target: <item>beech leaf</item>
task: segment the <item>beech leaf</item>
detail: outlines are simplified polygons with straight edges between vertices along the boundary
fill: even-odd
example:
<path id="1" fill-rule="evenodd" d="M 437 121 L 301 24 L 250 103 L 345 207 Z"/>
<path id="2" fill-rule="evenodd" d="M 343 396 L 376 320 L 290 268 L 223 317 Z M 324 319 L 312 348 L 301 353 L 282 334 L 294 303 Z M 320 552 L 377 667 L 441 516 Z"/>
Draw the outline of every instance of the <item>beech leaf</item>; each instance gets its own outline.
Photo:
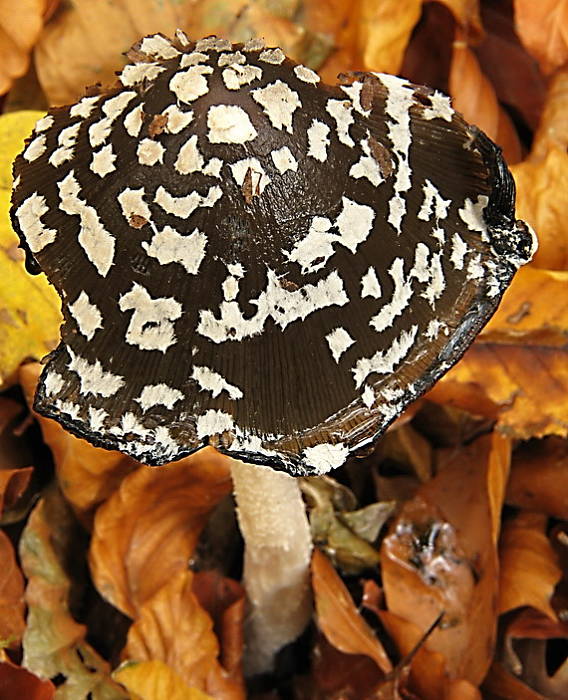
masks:
<path id="1" fill-rule="evenodd" d="M 527 48 L 538 61 L 543 71 L 549 73 L 561 66 L 568 60 L 568 2 L 564 0 L 514 0 L 514 15 L 516 29 L 521 39 Z"/>
<path id="2" fill-rule="evenodd" d="M 195 688 L 191 688 L 166 664 L 162 661 L 156 659 L 151 661 L 125 663 L 118 669 L 113 672 L 113 678 L 126 688 L 132 696 L 140 700 L 202 700 L 213 700 L 210 696 Z"/>
<path id="3" fill-rule="evenodd" d="M 0 647 L 18 647 L 23 635 L 25 628 L 24 614 L 25 610 L 24 597 L 24 579 L 17 563 L 13 546 L 11 541 L 2 529 L 0 531 L 0 561 L 2 565 L 0 572 Z"/>

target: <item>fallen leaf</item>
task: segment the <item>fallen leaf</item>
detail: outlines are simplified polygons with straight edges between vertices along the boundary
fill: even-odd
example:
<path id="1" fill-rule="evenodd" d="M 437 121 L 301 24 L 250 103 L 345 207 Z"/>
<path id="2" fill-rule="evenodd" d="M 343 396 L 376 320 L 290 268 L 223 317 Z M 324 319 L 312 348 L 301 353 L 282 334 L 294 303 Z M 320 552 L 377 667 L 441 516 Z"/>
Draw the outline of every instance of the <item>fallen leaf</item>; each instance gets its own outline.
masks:
<path id="1" fill-rule="evenodd" d="M 242 679 L 230 678 L 218 661 L 219 643 L 213 632 L 213 624 L 211 618 L 199 604 L 192 590 L 193 573 L 187 570 L 179 570 L 168 578 L 166 583 L 140 606 L 137 619 L 129 630 L 127 643 L 123 653 L 125 659 L 135 661 L 160 660 L 169 666 L 187 685 L 224 700 L 244 700 L 244 687 Z"/>
<path id="2" fill-rule="evenodd" d="M 514 14 L 516 30 L 525 46 L 538 61 L 544 73 L 548 74 L 564 64 L 568 59 L 568 2 L 564 0 L 541 0 L 537 3 L 533 0 L 514 0 Z"/>
<path id="3" fill-rule="evenodd" d="M 108 700 L 126 700 L 127 695 L 110 679 L 110 667 L 85 640 L 86 628 L 74 620 L 69 609 L 72 581 L 66 572 L 63 563 L 81 558 L 73 546 L 78 527 L 69 507 L 56 488 L 50 488 L 43 496 L 32 511 L 20 541 L 20 556 L 24 573 L 27 579 L 25 598 L 28 607 L 27 624 L 23 639 L 23 666 L 42 678 L 58 678 L 58 697 L 80 700 L 92 692 L 92 697 Z"/>
<path id="4" fill-rule="evenodd" d="M 504 155 L 508 163 L 515 163 L 521 160 L 522 154 L 520 143 L 514 126 L 511 120 L 499 104 L 493 86 L 483 73 L 474 54 L 459 32 L 453 46 L 453 53 L 449 81 L 449 90 L 454 108 L 463 114 L 467 121 L 476 125 L 503 149 Z"/>
<path id="5" fill-rule="evenodd" d="M 19 646 L 25 627 L 25 622 L 24 618 L 25 606 L 23 597 L 24 593 L 24 579 L 17 563 L 13 546 L 11 541 L 2 529 L 0 532 L 0 560 L 1 564 L 0 575 L 0 647 L 7 647 L 14 648 Z M 0 672 L 0 680 L 2 675 Z"/>
<path id="6" fill-rule="evenodd" d="M 484 342 L 511 342 L 562 347 L 568 343 L 568 298 L 565 293 L 568 288 L 568 271 L 560 271 L 543 270 L 530 266 L 526 266 L 518 271 L 503 298 L 496 313 L 485 327 L 480 336 Z M 555 304 L 550 303 L 551 298 L 557 300 Z"/>
<path id="7" fill-rule="evenodd" d="M 377 445 L 376 453 L 381 461 L 388 459 L 406 467 L 423 482 L 428 480 L 432 474 L 432 449 L 430 443 L 416 430 L 410 425 L 405 425 L 397 429 L 386 433 Z"/>
<path id="8" fill-rule="evenodd" d="M 488 697 L 495 697 L 499 699 L 530 700 L 548 700 L 542 695 L 534 691 L 524 683 L 506 670 L 502 664 L 494 661 L 483 684 L 484 691 L 493 694 Z"/>
<path id="9" fill-rule="evenodd" d="M 541 512 L 559 519 L 568 520 L 568 446 L 567 441 L 553 436 L 540 441 L 533 441 L 521 444 L 513 454 L 511 474 L 507 487 L 506 502 L 517 507 Z"/>
<path id="10" fill-rule="evenodd" d="M 516 215 L 530 224 L 537 234 L 539 246 L 530 266 L 555 270 L 568 270 L 568 224 L 565 214 L 568 207 L 568 189 L 564 185 L 568 176 L 568 154 L 565 146 L 561 147 L 552 144 L 542 160 L 538 162 L 528 160 L 512 166 L 511 171 L 515 180 L 517 191 Z"/>
<path id="11" fill-rule="evenodd" d="M 22 253 L 18 250 L 19 240 L 10 225 L 9 213 L 12 182 L 11 168 L 12 160 L 23 148 L 25 139 L 30 133 L 35 123 L 43 114 L 39 112 L 17 112 L 0 116 L 0 387 L 13 383 L 19 365 L 29 357 L 40 359 L 57 345 L 61 320 L 59 297 L 43 275 L 31 276 L 25 271 Z"/>
<path id="12" fill-rule="evenodd" d="M 544 159 L 552 148 L 557 148 L 565 151 L 568 146 L 568 122 L 565 117 L 568 109 L 568 66 L 553 75 L 549 84 L 545 103 L 540 116 L 540 123 L 536 131 L 530 155 L 531 161 L 536 162 Z"/>
<path id="13" fill-rule="evenodd" d="M 91 528 L 94 511 L 100 503 L 106 500 L 118 487 L 123 478 L 138 466 L 137 462 L 121 453 L 98 448 L 66 431 L 58 422 L 36 414 L 44 440 L 50 449 L 54 459 L 59 485 L 65 497 L 72 505 L 78 517 L 87 528 Z M 20 367 L 19 380 L 28 403 L 31 408 L 41 368 L 38 363 L 29 363 Z"/>
<path id="14" fill-rule="evenodd" d="M 213 700 L 210 696 L 195 688 L 191 688 L 166 664 L 159 660 L 151 660 L 142 662 L 131 662 L 124 664 L 112 674 L 113 678 L 127 689 L 132 696 L 140 700 L 202 700 Z"/>
<path id="15" fill-rule="evenodd" d="M 11 663 L 5 661 L 0 663 L 0 697 L 6 700 L 13 700 L 20 698 L 27 700 L 54 700 L 56 688 L 49 680 L 43 680 L 26 669 Z"/>
<path id="16" fill-rule="evenodd" d="M 461 30 L 465 37 L 471 42 L 478 42 L 483 36 L 484 30 L 482 24 L 480 12 L 480 4 L 479 0 L 439 0 L 437 1 L 446 6 L 452 13 L 457 21 L 461 26 Z"/>
<path id="17" fill-rule="evenodd" d="M 495 614 L 494 603 L 497 592 L 497 540 L 502 502 L 510 458 L 510 441 L 496 433 L 480 438 L 463 450 L 443 450 L 438 453 L 438 474 L 432 480 L 420 487 L 415 498 L 404 505 L 381 547 L 382 576 L 387 608 L 391 612 L 414 623 L 424 633 L 441 612 L 445 613 L 442 622 L 427 641 L 426 647 L 443 655 L 450 676 L 468 681 L 475 685 L 481 682 L 491 663 L 495 632 Z"/>
<path id="18" fill-rule="evenodd" d="M 28 488 L 33 472 L 33 467 L 27 467 L 18 469 L 4 469 L 0 470 L 0 523 L 7 524 L 15 521 L 21 514 L 18 510 L 18 504 L 21 498 Z"/>
<path id="19" fill-rule="evenodd" d="M 509 435 L 522 439 L 551 435 L 568 436 L 568 366 L 566 350 L 539 346 L 484 343 L 476 342 L 466 353 L 460 362 L 442 378 L 428 394 L 427 398 L 438 403 L 449 404 L 476 414 L 496 418 L 498 428 Z"/>
<path id="20" fill-rule="evenodd" d="M 96 514 L 89 558 L 93 580 L 101 595 L 113 605 L 132 618 L 136 617 L 141 605 L 159 591 L 176 572 L 185 569 L 210 512 L 221 499 L 231 492 L 230 461 L 211 448 L 205 448 L 194 455 L 159 468 L 141 467 L 124 478 L 119 488 L 100 507 Z"/>
<path id="21" fill-rule="evenodd" d="M 315 548 L 312 558 L 312 583 L 314 594 L 318 626 L 331 644 L 344 653 L 365 655 L 374 660 L 378 667 L 386 674 L 392 671 L 392 665 L 381 643 L 359 613 L 347 589 L 326 556 Z"/>
<path id="22" fill-rule="evenodd" d="M 524 606 L 531 606 L 556 621 L 557 616 L 550 604 L 550 599 L 558 582 L 562 577 L 562 571 L 559 567 L 555 553 L 545 533 L 547 516 L 529 511 L 522 511 L 504 523 L 500 544 L 500 576 L 498 609 L 499 615 Z"/>

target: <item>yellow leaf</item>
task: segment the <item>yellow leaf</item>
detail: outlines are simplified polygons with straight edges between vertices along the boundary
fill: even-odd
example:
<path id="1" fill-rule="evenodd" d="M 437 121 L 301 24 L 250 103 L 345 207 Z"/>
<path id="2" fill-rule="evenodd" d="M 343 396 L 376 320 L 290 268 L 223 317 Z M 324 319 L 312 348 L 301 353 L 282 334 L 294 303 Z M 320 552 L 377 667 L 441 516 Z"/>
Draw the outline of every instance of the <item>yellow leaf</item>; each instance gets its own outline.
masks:
<path id="1" fill-rule="evenodd" d="M 61 323 L 60 300 L 53 287 L 49 285 L 43 275 L 33 276 L 27 273 L 24 266 L 22 252 L 18 249 L 19 241 L 10 224 L 9 213 L 12 180 L 11 169 L 12 160 L 23 148 L 24 140 L 29 134 L 38 118 L 44 115 L 39 112 L 28 111 L 12 113 L 0 116 L 0 386 L 13 382 L 18 368 L 22 361 L 30 357 L 40 359 L 56 346 L 59 336 L 59 327 Z"/>
<path id="2" fill-rule="evenodd" d="M 204 693 L 198 689 L 189 687 L 167 664 L 159 660 L 152 660 L 138 663 L 132 662 L 124 664 L 112 674 L 113 679 L 125 686 L 133 699 L 140 700 L 212 700 L 211 696 Z"/>

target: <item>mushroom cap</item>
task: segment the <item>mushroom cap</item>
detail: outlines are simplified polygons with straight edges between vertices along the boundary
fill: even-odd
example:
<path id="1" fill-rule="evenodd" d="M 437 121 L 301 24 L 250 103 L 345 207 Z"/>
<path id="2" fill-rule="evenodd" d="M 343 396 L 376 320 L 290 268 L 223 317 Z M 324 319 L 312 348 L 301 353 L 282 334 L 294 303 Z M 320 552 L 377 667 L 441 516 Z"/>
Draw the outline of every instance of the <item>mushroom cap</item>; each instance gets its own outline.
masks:
<path id="1" fill-rule="evenodd" d="M 536 242 L 528 226 L 514 218 L 514 183 L 497 147 L 475 127 L 467 124 L 443 94 L 390 75 L 363 73 L 343 74 L 337 86 L 323 85 L 316 73 L 255 40 L 242 45 L 211 37 L 192 43 L 180 32 L 173 42 L 161 35 L 146 37 L 134 47 L 115 87 L 89 93 L 73 106 L 51 110 L 37 125 L 16 163 L 12 218 L 31 268 L 43 271 L 61 296 L 64 319 L 59 347 L 49 356 L 36 394 L 36 409 L 97 446 L 120 450 L 153 466 L 177 459 L 209 444 L 242 460 L 271 466 L 296 475 L 325 473 L 377 438 L 403 410 L 456 362 L 495 310 L 516 269 L 531 258 Z"/>

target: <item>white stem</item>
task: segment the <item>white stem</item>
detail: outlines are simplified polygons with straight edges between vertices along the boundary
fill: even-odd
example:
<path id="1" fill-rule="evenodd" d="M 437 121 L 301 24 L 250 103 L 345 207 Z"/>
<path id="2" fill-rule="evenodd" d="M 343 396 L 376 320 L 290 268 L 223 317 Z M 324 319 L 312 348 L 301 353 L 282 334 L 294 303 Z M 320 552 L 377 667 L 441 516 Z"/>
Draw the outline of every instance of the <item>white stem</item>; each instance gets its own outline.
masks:
<path id="1" fill-rule="evenodd" d="M 297 480 L 285 473 L 275 471 L 267 467 L 253 466 L 233 459 L 232 473 L 239 525 L 245 542 L 244 569 L 243 581 L 249 604 L 249 610 L 245 627 L 245 674 L 250 675 L 270 671 L 277 651 L 299 636 L 311 618 L 312 604 L 309 571 L 312 546 L 309 524 Z"/>

